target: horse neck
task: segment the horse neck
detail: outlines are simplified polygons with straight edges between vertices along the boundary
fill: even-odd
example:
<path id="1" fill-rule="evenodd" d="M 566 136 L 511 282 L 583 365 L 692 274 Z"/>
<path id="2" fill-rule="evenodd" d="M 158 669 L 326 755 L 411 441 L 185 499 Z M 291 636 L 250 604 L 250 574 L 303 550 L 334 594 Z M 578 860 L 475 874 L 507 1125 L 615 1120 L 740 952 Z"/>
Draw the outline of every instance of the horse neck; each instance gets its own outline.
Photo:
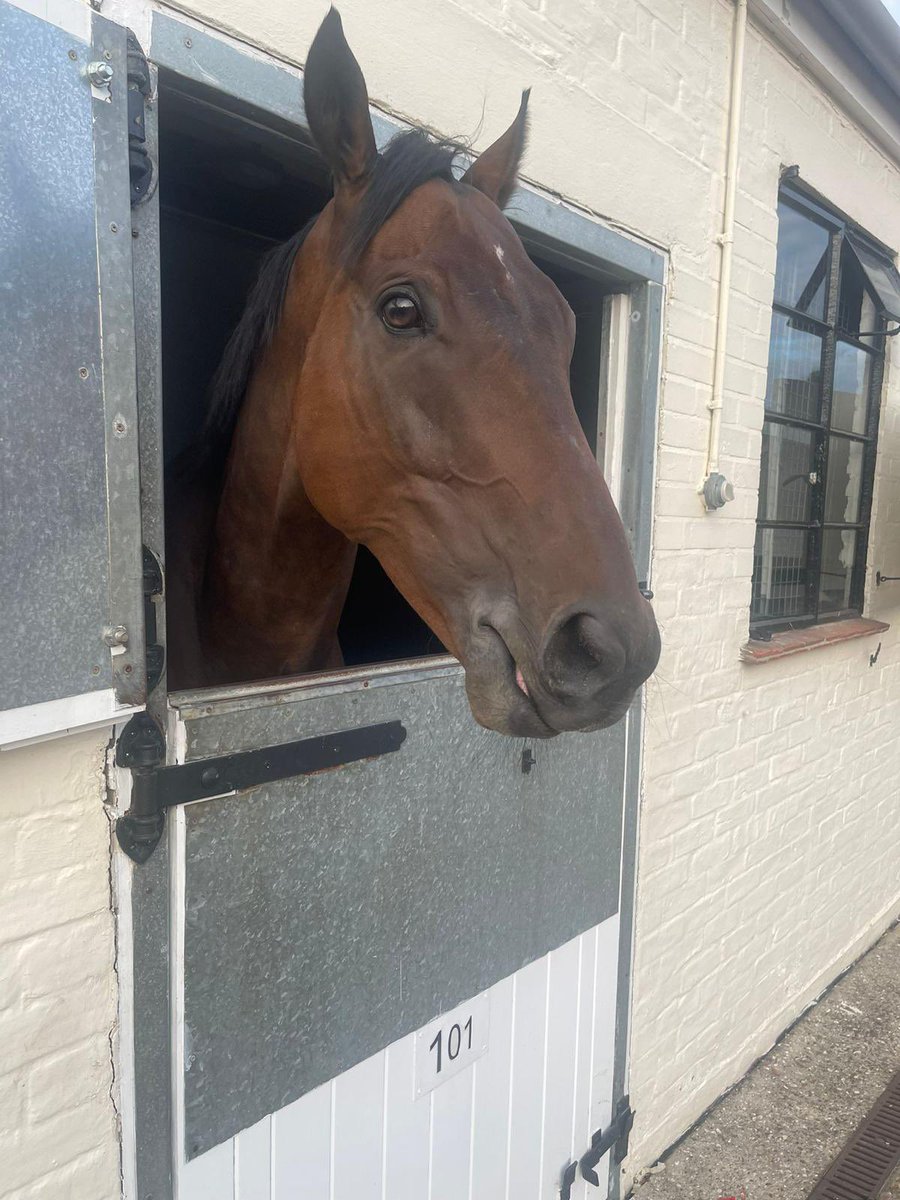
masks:
<path id="1" fill-rule="evenodd" d="M 251 380 L 232 441 L 216 518 L 201 607 L 206 613 L 201 623 L 205 657 L 218 682 L 282 675 L 343 665 L 336 631 L 352 573 L 356 546 L 321 518 L 308 499 L 293 459 L 291 431 L 294 408 L 301 390 L 303 330 L 302 314 L 292 313 L 289 299 L 282 324 L 290 336 L 277 336 Z M 303 289 L 292 282 L 291 293 L 296 296 Z"/>

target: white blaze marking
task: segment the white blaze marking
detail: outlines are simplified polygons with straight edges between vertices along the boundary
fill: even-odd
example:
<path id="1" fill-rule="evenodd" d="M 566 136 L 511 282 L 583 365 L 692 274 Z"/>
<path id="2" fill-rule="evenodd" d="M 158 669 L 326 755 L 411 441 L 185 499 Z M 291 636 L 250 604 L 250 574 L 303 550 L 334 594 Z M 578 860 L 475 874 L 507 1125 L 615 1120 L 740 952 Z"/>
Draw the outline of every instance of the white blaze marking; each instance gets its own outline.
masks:
<path id="1" fill-rule="evenodd" d="M 494 251 L 505 272 L 507 279 L 511 281 L 512 278 L 510 272 L 505 263 L 505 253 L 502 247 L 498 243 L 494 247 Z"/>

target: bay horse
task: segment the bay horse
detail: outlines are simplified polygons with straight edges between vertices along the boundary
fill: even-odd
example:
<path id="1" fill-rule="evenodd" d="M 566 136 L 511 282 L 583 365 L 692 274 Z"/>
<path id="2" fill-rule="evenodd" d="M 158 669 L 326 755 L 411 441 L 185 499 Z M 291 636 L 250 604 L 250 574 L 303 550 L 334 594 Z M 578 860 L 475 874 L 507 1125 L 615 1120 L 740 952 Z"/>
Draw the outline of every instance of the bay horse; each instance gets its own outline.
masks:
<path id="1" fill-rule="evenodd" d="M 203 450 L 205 463 L 167 490 L 170 680 L 173 687 L 221 684 L 341 667 L 337 630 L 359 543 L 369 548 L 403 596 L 465 668 L 467 695 L 476 721 L 503 734 L 534 737 L 601 728 L 618 720 L 659 659 L 659 637 L 652 610 L 639 591 L 624 529 L 576 416 L 567 375 L 575 336 L 574 315 L 554 283 L 532 263 L 502 210 L 514 189 L 525 139 L 527 91 L 511 127 L 457 179 L 452 168 L 460 148 L 412 129 L 377 152 L 365 82 L 332 8 L 312 43 L 303 77 L 308 128 L 334 179 L 334 196 L 317 217 L 267 259 L 217 373 Z"/>

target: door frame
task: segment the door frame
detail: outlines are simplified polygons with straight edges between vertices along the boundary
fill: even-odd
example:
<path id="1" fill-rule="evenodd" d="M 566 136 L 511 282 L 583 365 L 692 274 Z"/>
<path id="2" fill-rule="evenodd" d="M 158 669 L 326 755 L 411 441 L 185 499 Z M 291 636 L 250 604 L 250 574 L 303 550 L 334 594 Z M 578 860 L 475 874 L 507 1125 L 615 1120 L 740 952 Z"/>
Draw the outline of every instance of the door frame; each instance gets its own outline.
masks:
<path id="1" fill-rule="evenodd" d="M 614 286 L 604 330 L 620 337 L 611 354 L 611 337 L 604 338 L 599 420 L 616 411 L 618 505 L 632 548 L 639 580 L 649 582 L 657 416 L 667 259 L 661 251 L 604 225 L 598 218 L 531 185 L 522 185 L 516 197 L 515 224 L 528 243 L 546 257 Z M 138 867 L 116 850 L 114 857 L 120 975 L 120 1044 L 125 1196 L 173 1199 L 174 1048 L 171 1021 L 171 948 L 178 944 L 168 896 L 174 874 L 168 829 L 150 861 Z M 153 11 L 147 53 L 155 84 L 160 69 L 187 91 L 214 93 L 237 111 L 253 111 L 296 132 L 306 130 L 299 69 L 164 12 Z M 159 237 L 158 205 L 149 202 L 133 210 L 137 365 L 144 541 L 164 564 Z M 626 1094 L 638 814 L 641 785 L 643 696 L 641 692 L 627 713 L 625 782 L 620 879 L 618 978 L 613 1106 Z M 149 710 L 166 730 L 171 717 L 164 676 L 148 700 Z M 405 126 L 371 109 L 379 147 Z M 158 164 L 157 106 L 152 103 L 146 113 L 147 149 Z M 425 670 L 447 670 L 448 660 L 441 657 L 423 668 L 422 660 L 392 667 L 413 677 Z M 128 810 L 130 773 L 116 767 L 119 812 Z M 611 1162 L 609 1197 L 619 1200 L 620 1167 Z M 162 608 L 157 615 L 158 636 L 164 645 L 165 626 Z M 174 763 L 178 755 L 170 737 L 166 761 Z M 243 701 L 252 710 L 252 695 Z"/>

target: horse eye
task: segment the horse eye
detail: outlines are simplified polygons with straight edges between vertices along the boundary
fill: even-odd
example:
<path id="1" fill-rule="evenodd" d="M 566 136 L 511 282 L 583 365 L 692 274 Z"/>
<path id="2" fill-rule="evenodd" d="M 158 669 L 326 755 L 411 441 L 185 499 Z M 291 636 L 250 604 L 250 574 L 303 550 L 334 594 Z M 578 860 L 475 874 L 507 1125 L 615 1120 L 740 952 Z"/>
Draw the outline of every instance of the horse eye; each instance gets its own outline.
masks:
<path id="1" fill-rule="evenodd" d="M 382 321 L 390 331 L 403 332 L 424 328 L 425 322 L 418 305 L 414 299 L 407 294 L 395 293 L 384 299 L 380 306 L 380 313 Z"/>

